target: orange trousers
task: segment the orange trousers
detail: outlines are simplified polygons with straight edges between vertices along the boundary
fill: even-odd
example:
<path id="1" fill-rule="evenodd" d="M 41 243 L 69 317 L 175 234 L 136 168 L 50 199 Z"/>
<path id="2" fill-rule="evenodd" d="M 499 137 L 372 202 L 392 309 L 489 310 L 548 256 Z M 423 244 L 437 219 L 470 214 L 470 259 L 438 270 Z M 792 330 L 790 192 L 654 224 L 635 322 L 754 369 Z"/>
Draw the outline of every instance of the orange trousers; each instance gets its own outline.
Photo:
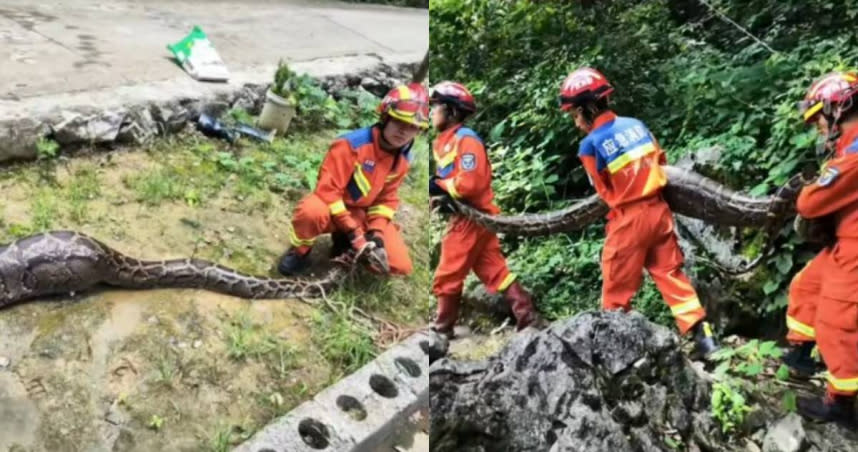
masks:
<path id="1" fill-rule="evenodd" d="M 788 329 L 787 340 L 794 344 L 802 342 L 816 341 L 815 323 L 817 312 L 817 304 L 821 295 L 822 277 L 825 270 L 826 262 L 830 254 L 830 248 L 825 248 L 816 256 L 798 273 L 793 278 L 788 291 L 787 325 Z"/>
<path id="2" fill-rule="evenodd" d="M 298 204 L 294 211 L 289 233 L 290 243 L 293 247 L 312 247 L 317 237 L 322 234 L 334 232 L 336 230 L 328 205 L 315 194 L 311 193 L 303 198 Z M 381 233 L 392 274 L 406 275 L 411 273 L 413 269 L 406 245 L 399 231 L 399 226 L 390 221 Z M 348 207 L 349 212 L 365 231 L 368 226 L 366 222 L 366 208 Z"/>
<path id="3" fill-rule="evenodd" d="M 460 217 L 453 217 L 442 240 L 440 262 L 435 272 L 433 284 L 433 294 L 438 297 L 447 296 L 456 296 L 462 293 L 464 281 L 471 269 L 491 293 L 503 292 L 513 283 L 516 277 L 508 268 L 497 237 L 493 232 L 467 219 Z"/>
<path id="4" fill-rule="evenodd" d="M 645 268 L 654 281 L 663 298 L 670 308 L 680 332 L 684 334 L 705 317 L 705 312 L 693 287 L 681 268 L 684 261 L 674 229 L 674 220 L 668 206 L 659 195 L 612 209 L 608 216 L 609 221 L 606 227 L 606 238 L 602 256 L 603 283 L 602 296 L 602 309 L 611 310 L 621 309 L 627 311 L 631 308 L 631 300 L 642 284 L 642 273 Z"/>
<path id="5" fill-rule="evenodd" d="M 852 395 L 858 393 L 858 239 L 840 239 L 833 247 L 822 250 L 791 282 L 787 322 L 789 330 L 787 338 L 793 342 L 816 340 L 819 351 L 828 370 L 827 387 L 829 394 Z"/>

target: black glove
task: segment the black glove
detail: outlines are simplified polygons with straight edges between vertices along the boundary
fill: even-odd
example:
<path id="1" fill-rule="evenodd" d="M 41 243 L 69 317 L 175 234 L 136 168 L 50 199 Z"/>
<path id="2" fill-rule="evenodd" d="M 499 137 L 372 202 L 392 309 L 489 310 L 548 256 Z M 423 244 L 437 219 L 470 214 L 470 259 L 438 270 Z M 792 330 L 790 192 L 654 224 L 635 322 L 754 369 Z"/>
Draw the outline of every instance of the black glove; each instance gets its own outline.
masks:
<path id="1" fill-rule="evenodd" d="M 811 219 L 807 219 L 797 215 L 794 222 L 794 229 L 803 240 L 809 243 L 827 246 L 834 244 L 836 241 L 836 229 L 832 216 Z"/>
<path id="2" fill-rule="evenodd" d="M 379 231 L 371 230 L 366 235 L 366 240 L 370 242 L 374 242 L 377 248 L 384 248 L 384 244 L 383 240 Z"/>
<path id="3" fill-rule="evenodd" d="M 430 210 L 437 210 L 438 213 L 443 214 L 452 214 L 456 212 L 456 210 L 451 197 L 447 193 L 443 193 L 445 194 L 430 197 Z"/>
<path id="4" fill-rule="evenodd" d="M 429 181 L 429 192 L 430 196 L 435 196 L 446 195 L 447 193 L 438 183 L 439 179 L 437 175 L 433 175 Z"/>

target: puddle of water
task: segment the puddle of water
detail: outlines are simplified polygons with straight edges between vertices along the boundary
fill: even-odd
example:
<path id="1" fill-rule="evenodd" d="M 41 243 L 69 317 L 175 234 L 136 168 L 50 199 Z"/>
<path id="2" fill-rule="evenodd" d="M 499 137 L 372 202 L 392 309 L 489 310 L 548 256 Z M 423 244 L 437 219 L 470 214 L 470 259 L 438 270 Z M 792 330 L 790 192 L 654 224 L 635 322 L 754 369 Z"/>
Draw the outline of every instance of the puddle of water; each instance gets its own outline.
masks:
<path id="1" fill-rule="evenodd" d="M 143 311 L 143 307 L 140 303 L 126 298 L 119 302 L 111 304 L 109 317 L 102 324 L 92 335 L 90 339 L 92 349 L 93 361 L 96 366 L 103 367 L 107 357 L 110 345 L 115 341 L 122 339 L 130 335 L 140 323 Z"/>

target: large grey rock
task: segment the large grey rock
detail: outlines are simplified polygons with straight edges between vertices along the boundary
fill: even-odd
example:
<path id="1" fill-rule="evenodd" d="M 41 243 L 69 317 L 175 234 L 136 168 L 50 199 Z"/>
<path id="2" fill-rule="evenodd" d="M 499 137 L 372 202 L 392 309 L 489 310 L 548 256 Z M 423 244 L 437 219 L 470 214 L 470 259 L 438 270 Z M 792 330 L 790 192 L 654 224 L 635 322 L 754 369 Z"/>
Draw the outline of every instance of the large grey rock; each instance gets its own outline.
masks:
<path id="1" fill-rule="evenodd" d="M 53 135 L 54 140 L 61 145 L 66 145 L 86 143 L 103 143 L 115 141 L 125 119 L 126 111 L 104 111 L 91 114 L 72 111 L 64 111 L 60 122 L 52 125 Z"/>
<path id="2" fill-rule="evenodd" d="M 858 432 L 849 431 L 835 424 L 817 424 L 805 421 L 804 426 L 807 442 L 809 445 L 807 452 L 858 452 Z"/>
<path id="3" fill-rule="evenodd" d="M 116 142 L 123 143 L 142 144 L 147 142 L 152 138 L 158 134 L 158 126 L 154 119 L 150 110 L 146 108 L 138 108 L 128 114 L 122 124 L 116 138 Z"/>
<path id="4" fill-rule="evenodd" d="M 230 108 L 242 108 L 257 115 L 261 110 L 268 85 L 251 81 L 237 86 L 228 85 L 222 89 L 209 92 L 195 85 L 188 92 L 174 88 L 162 90 L 154 86 L 135 87 L 134 101 L 106 106 L 87 97 L 84 103 L 57 102 L 60 106 L 52 105 L 49 111 L 35 115 L 18 114 L 0 119 L 0 161 L 37 158 L 36 143 L 41 138 L 51 138 L 63 147 L 98 144 L 123 143 L 142 144 L 155 136 L 181 132 L 189 122 L 196 121 L 202 111 L 219 117 Z M 377 96 L 382 96 L 396 84 L 409 79 L 415 66 L 410 64 L 391 65 L 382 62 L 351 71 L 347 66 L 338 72 L 327 71 L 324 75 L 320 75 L 322 87 L 336 98 L 341 90 L 364 87 Z"/>
<path id="5" fill-rule="evenodd" d="M 475 451 L 479 450 L 546 451 L 671 450 L 663 441 L 665 428 L 675 429 L 686 444 L 699 445 L 702 450 L 725 450 L 718 428 L 708 415 L 709 389 L 686 364 L 679 350 L 678 338 L 666 328 L 653 324 L 637 313 L 598 312 L 581 314 L 553 325 L 545 331 L 519 334 L 497 355 L 483 362 L 465 363 L 442 358 L 430 367 L 430 404 L 432 412 L 431 443 L 436 451 Z"/>
<path id="6" fill-rule="evenodd" d="M 50 127 L 43 122 L 28 118 L 6 121 L 0 121 L 0 159 L 12 160 L 21 159 L 31 159 L 36 157 L 36 142 L 42 137 L 47 136 L 50 132 Z"/>
<path id="7" fill-rule="evenodd" d="M 806 448 L 806 436 L 802 420 L 797 414 L 791 413 L 774 424 L 767 433 L 763 445 L 763 452 L 803 452 Z"/>

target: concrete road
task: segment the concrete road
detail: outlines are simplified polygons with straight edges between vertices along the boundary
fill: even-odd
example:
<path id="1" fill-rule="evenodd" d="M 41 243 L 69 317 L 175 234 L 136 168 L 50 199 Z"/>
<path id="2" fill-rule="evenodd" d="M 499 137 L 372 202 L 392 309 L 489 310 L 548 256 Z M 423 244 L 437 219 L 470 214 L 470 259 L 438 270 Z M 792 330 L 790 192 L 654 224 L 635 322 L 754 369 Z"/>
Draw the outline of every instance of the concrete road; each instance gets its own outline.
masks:
<path id="1" fill-rule="evenodd" d="M 416 62 L 428 47 L 428 12 L 424 9 L 400 8 L 324 1 L 266 0 L 219 1 L 213 0 L 106 0 L 98 1 L 76 0 L 39 1 L 27 0 L 0 0 L 0 107 L 12 107 L 33 98 L 141 85 L 189 77 L 172 60 L 166 45 L 180 40 L 197 24 L 207 33 L 232 73 L 263 66 L 268 69 L 281 58 L 293 62 L 369 55 L 381 59 L 405 55 Z M 263 79 L 270 79 L 271 74 L 265 73 Z"/>

